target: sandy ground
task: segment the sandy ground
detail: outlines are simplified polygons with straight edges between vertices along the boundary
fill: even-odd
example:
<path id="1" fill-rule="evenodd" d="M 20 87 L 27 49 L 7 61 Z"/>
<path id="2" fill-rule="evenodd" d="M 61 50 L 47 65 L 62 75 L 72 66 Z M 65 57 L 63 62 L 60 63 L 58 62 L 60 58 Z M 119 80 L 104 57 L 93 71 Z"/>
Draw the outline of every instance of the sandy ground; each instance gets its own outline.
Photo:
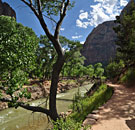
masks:
<path id="1" fill-rule="evenodd" d="M 100 111 L 99 114 L 100 117 L 96 124 L 92 126 L 92 130 L 135 130 L 135 87 L 133 88 L 125 88 L 125 87 L 121 85 L 117 85 L 109 84 L 111 86 L 115 88 L 114 94 L 110 100 L 106 103 Z"/>

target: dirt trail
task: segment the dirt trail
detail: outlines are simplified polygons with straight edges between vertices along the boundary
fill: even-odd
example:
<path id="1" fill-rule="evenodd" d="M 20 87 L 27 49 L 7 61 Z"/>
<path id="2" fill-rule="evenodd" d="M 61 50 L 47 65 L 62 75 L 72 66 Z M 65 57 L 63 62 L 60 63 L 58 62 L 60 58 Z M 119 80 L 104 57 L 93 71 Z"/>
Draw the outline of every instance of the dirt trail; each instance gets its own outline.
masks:
<path id="1" fill-rule="evenodd" d="M 103 109 L 101 109 L 99 115 L 100 117 L 96 124 L 92 126 L 92 130 L 135 130 L 135 87 L 133 88 L 125 88 L 124 86 L 120 85 L 107 84 L 109 85 L 113 87 L 114 87 L 114 94 L 110 100 L 103 106 Z"/>

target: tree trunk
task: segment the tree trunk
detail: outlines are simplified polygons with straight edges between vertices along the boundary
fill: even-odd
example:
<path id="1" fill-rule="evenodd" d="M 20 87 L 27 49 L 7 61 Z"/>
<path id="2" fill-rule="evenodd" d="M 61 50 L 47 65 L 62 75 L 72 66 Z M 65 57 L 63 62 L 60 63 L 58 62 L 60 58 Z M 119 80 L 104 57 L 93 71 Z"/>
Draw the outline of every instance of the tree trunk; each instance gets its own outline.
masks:
<path id="1" fill-rule="evenodd" d="M 56 100 L 57 90 L 59 78 L 59 75 L 61 71 L 64 64 L 64 56 L 58 56 L 58 58 L 56 62 L 53 67 L 52 77 L 51 82 L 50 94 L 49 101 L 49 106 L 51 120 L 52 118 L 55 122 L 59 117 L 57 111 L 56 104 Z"/>

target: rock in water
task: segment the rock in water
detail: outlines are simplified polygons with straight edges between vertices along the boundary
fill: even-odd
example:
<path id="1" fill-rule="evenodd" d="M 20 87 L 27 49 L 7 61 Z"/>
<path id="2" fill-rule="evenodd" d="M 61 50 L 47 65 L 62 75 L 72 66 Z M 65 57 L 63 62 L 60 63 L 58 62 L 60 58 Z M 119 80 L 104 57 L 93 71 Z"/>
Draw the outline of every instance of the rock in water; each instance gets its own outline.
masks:
<path id="1" fill-rule="evenodd" d="M 110 59 L 114 57 L 116 52 L 116 48 L 115 41 L 117 37 L 115 31 L 114 33 L 113 27 L 114 27 L 117 25 L 113 22 L 115 21 L 109 21 L 105 22 L 101 24 L 100 24 L 95 28 L 93 30 L 89 35 L 87 38 L 85 43 L 84 43 L 82 51 L 81 50 L 82 55 L 86 57 L 85 65 L 94 64 L 100 62 L 104 64 L 108 63 Z"/>
<path id="2" fill-rule="evenodd" d="M 10 5 L 6 3 L 1 1 L 1 0 L 0 1 L 0 15 L 10 16 L 16 18 L 16 14 L 14 10 L 9 6 Z"/>

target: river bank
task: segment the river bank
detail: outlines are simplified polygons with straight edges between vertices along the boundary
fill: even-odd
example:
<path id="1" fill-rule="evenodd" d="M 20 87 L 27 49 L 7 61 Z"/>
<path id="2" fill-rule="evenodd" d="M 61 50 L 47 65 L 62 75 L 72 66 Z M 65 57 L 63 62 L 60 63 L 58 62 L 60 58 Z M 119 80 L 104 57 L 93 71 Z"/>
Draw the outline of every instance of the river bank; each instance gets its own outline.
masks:
<path id="1" fill-rule="evenodd" d="M 20 99 L 20 101 L 27 102 L 33 101 L 38 99 L 45 98 L 49 95 L 50 89 L 51 81 L 44 81 L 43 83 L 37 82 L 39 81 L 34 81 L 27 85 L 24 85 L 23 88 L 27 88 L 29 90 L 27 91 L 31 93 L 31 98 L 29 99 L 24 98 Z M 80 85 L 75 81 L 77 80 L 63 80 L 59 82 L 58 86 L 57 93 L 61 93 L 71 89 L 74 88 L 76 88 Z M 8 104 L 5 102 L 0 102 L 0 111 L 8 108 Z M 85 85 L 90 84 L 88 83 L 90 82 L 86 81 L 81 85 Z M 4 97 L 10 98 L 4 93 L 3 92 Z"/>
<path id="2" fill-rule="evenodd" d="M 28 111 L 19 107 L 18 109 L 10 108 L 6 109 L 2 111 L 0 111 L 0 128 L 3 130 L 27 130 L 45 130 L 48 126 L 47 121 L 48 123 L 47 118 L 45 115 L 46 114 L 37 113 L 33 113 L 30 111 Z M 60 113 L 61 112 L 66 112 L 70 109 L 68 107 L 71 103 L 72 105 L 72 100 L 74 95 L 78 90 L 78 88 L 74 88 L 72 89 L 65 91 L 67 92 L 59 93 L 57 96 L 57 107 L 59 115 Z M 87 84 L 89 85 L 83 85 L 80 89 L 81 94 L 83 94 L 85 93 L 91 88 L 92 84 Z M 42 104 L 44 107 L 45 98 L 43 98 L 31 102 L 32 105 L 35 106 Z"/>

